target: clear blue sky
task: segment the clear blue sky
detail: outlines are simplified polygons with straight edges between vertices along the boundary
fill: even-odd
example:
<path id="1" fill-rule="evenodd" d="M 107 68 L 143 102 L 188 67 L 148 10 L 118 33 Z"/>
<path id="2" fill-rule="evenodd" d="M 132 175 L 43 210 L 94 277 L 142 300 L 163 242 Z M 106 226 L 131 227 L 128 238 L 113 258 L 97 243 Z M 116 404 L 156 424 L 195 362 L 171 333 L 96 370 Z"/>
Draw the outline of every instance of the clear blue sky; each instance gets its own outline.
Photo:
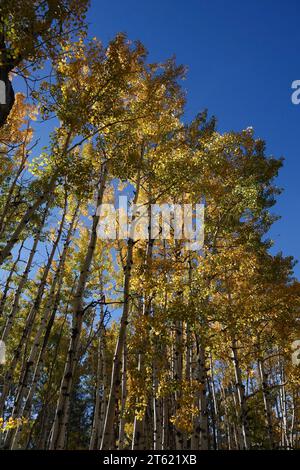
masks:
<path id="1" fill-rule="evenodd" d="M 300 78 L 299 48 L 300 44 L 300 0 L 294 0 L 131 0 L 93 0 L 88 16 L 90 36 L 98 36 L 105 44 L 119 31 L 126 32 L 129 38 L 141 40 L 148 50 L 152 61 L 161 61 L 175 54 L 178 62 L 188 66 L 188 76 L 184 84 L 188 98 L 186 117 L 190 119 L 199 111 L 206 108 L 218 118 L 218 131 L 240 130 L 252 125 L 257 136 L 266 140 L 268 153 L 278 157 L 285 156 L 285 163 L 278 179 L 278 185 L 285 189 L 273 211 L 281 215 L 282 219 L 275 224 L 271 232 L 271 237 L 275 242 L 275 251 L 282 251 L 286 255 L 293 255 L 296 259 L 300 259 L 299 237 L 300 231 L 299 213 L 300 191 L 299 176 L 300 170 L 299 139 L 300 117 L 300 105 L 296 106 L 291 103 L 291 82 Z M 294 270 L 300 278 L 300 264 Z"/>

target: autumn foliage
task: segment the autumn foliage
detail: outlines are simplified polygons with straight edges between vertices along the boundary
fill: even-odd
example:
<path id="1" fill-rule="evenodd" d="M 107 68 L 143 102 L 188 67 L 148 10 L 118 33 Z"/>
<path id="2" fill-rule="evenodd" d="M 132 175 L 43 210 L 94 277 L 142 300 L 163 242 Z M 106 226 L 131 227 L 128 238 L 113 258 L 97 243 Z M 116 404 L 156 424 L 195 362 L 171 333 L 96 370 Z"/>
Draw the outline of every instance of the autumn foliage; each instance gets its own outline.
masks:
<path id="1" fill-rule="evenodd" d="M 256 137 L 252 128 L 224 133 L 218 132 L 215 119 L 203 111 L 187 124 L 184 114 L 185 94 L 181 83 L 186 71 L 172 59 L 162 63 L 149 63 L 145 46 L 120 34 L 107 45 L 87 36 L 84 20 L 87 1 L 61 1 L 42 2 L 6 1 L 0 11 L 0 66 L 6 83 L 12 72 L 24 79 L 28 96 L 11 92 L 11 107 L 1 108 L 0 131 L 0 260 L 1 264 L 0 337 L 6 344 L 6 363 L 0 366 L 0 443 L 5 449 L 254 449 L 300 448 L 300 366 L 292 362 L 292 343 L 299 338 L 300 283 L 293 277 L 294 259 L 269 253 L 272 245 L 267 234 L 275 219 L 272 208 L 280 191 L 274 183 L 283 161 L 266 155 L 264 142 Z M 136 205 L 200 203 L 205 204 L 205 236 L 203 249 L 189 252 L 181 239 L 142 239 L 103 240 L 97 237 L 100 203 L 113 202 L 116 194 L 126 194 Z M 19 12 L 21 2 L 26 15 Z"/>

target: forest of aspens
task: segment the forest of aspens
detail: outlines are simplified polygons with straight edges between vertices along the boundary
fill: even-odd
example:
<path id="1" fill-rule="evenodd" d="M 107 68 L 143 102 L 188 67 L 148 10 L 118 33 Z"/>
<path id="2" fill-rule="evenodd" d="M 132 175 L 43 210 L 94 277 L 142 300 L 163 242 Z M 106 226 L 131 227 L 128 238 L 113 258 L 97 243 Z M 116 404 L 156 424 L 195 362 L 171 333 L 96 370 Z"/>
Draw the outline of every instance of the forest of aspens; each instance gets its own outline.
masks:
<path id="1" fill-rule="evenodd" d="M 89 35 L 86 19 L 88 0 L 0 0 L 0 81 L 5 84 L 5 101 L 0 104 L 0 258 L 1 265 L 0 336 L 3 356 L 0 368 L 0 449 L 100 449 L 199 450 L 300 449 L 300 366 L 293 359 L 292 345 L 300 338 L 300 285 L 293 273 L 295 260 L 274 251 L 268 233 L 277 216 L 273 206 L 281 191 L 275 182 L 284 160 L 267 154 L 264 141 L 257 137 L 253 128 L 221 133 L 212 110 L 200 110 L 191 122 L 185 118 L 186 94 L 183 82 L 187 71 L 172 58 L 162 63 L 150 62 L 145 46 L 121 33 L 107 44 Z M 101 239 L 97 233 L 100 204 L 113 202 L 116 193 L 129 195 L 131 204 L 205 204 L 204 243 L 200 250 L 187 250 L 184 239 L 145 238 Z"/>

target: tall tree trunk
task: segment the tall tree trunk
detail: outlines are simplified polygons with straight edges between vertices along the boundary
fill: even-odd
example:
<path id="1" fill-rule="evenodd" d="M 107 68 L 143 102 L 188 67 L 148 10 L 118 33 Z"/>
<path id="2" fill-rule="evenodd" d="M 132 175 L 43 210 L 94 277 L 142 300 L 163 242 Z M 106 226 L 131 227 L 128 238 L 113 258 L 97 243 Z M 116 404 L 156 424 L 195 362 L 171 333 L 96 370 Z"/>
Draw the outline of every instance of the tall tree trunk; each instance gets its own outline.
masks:
<path id="1" fill-rule="evenodd" d="M 55 188 L 56 180 L 56 176 L 53 176 L 45 189 L 40 196 L 38 196 L 34 203 L 30 206 L 29 206 L 27 210 L 19 222 L 15 230 L 10 238 L 0 252 L 0 264 L 1 266 L 6 259 L 10 255 L 13 248 L 19 240 L 21 234 L 32 217 L 38 208 L 44 204 L 51 196 Z"/>
<path id="2" fill-rule="evenodd" d="M 11 288 L 11 283 L 13 276 L 16 272 L 17 266 L 21 258 L 21 254 L 24 246 L 24 241 L 23 241 L 20 246 L 17 256 L 14 262 L 13 263 L 8 276 L 5 283 L 5 287 L 4 287 L 2 296 L 0 302 L 0 316 L 2 316 L 4 311 L 5 304 L 8 296 L 8 294 Z"/>
<path id="3" fill-rule="evenodd" d="M 209 355 L 210 376 L 211 388 L 211 392 L 213 405 L 212 407 L 214 424 L 215 428 L 215 434 L 216 450 L 219 449 L 220 431 L 219 426 L 220 428 L 220 424 L 219 417 L 220 417 L 217 400 L 216 397 L 215 382 L 214 377 L 214 366 L 212 354 L 211 352 Z"/>
<path id="4" fill-rule="evenodd" d="M 36 253 L 38 244 L 40 240 L 40 238 L 48 212 L 49 208 L 49 202 L 45 208 L 39 225 L 36 233 L 34 237 L 33 243 L 26 265 L 25 269 L 22 275 L 15 294 L 11 310 L 7 317 L 5 325 L 2 334 L 1 339 L 5 342 L 10 333 L 14 320 L 19 308 L 19 304 L 21 296 L 31 270 L 34 257 Z"/>
<path id="5" fill-rule="evenodd" d="M 48 298 L 39 327 L 36 333 L 30 353 L 29 358 L 27 359 L 23 373 L 21 385 L 18 391 L 13 414 L 17 416 L 27 418 L 30 413 L 32 401 L 39 377 L 40 364 L 42 363 L 54 321 L 59 302 L 62 285 L 65 262 L 75 225 L 78 212 L 78 204 L 72 217 L 65 240 L 63 249 L 52 283 Z M 16 448 L 22 427 L 21 425 L 16 428 L 15 436 L 12 443 L 12 448 Z M 25 403 L 23 405 L 23 399 L 26 397 Z M 58 284 L 57 294 L 55 293 Z"/>
<path id="6" fill-rule="evenodd" d="M 138 420 L 135 414 L 134 420 L 133 435 L 132 446 L 132 450 L 141 449 L 143 435 L 144 433 L 144 420 Z M 148 239 L 145 259 L 144 268 L 151 270 L 151 265 L 153 250 L 154 241 L 151 237 L 151 210 L 149 204 L 148 209 L 149 224 L 148 229 Z M 150 316 L 151 310 L 151 299 L 148 298 L 147 293 L 143 292 L 143 310 L 142 315 L 147 318 Z M 144 354 L 139 351 L 138 360 L 138 373 L 142 374 L 144 370 Z M 145 343 L 143 347 L 146 352 L 149 341 L 149 329 L 147 329 L 146 333 Z"/>
<path id="7" fill-rule="evenodd" d="M 51 433 L 50 449 L 63 449 L 65 445 L 68 421 L 70 398 L 78 357 L 80 345 L 80 337 L 82 326 L 84 312 L 83 303 L 83 297 L 96 245 L 97 235 L 97 228 L 100 216 L 98 212 L 98 208 L 102 203 L 106 183 L 107 171 L 107 165 L 105 161 L 102 166 L 97 195 L 96 208 L 93 218 L 93 220 L 88 247 L 79 278 L 76 291 L 74 296 L 73 309 L 72 332 L 69 345 L 68 355 L 62 380 L 60 390 L 54 421 Z"/>
<path id="8" fill-rule="evenodd" d="M 125 342 L 129 311 L 130 301 L 130 290 L 131 272 L 133 260 L 134 235 L 130 234 L 127 245 L 127 251 L 126 264 L 124 270 L 123 304 L 123 310 L 120 321 L 119 334 L 113 359 L 111 379 L 110 389 L 106 414 L 102 440 L 101 445 L 101 450 L 111 449 L 114 444 L 114 434 L 113 430 L 116 404 L 119 398 L 121 365 L 122 361 L 122 354 Z M 139 169 L 135 194 L 133 204 L 137 204 L 140 188 L 141 171 Z M 132 221 L 132 230 L 134 231 L 135 216 L 133 214 Z"/>
<path id="9" fill-rule="evenodd" d="M 199 384 L 200 390 L 196 393 L 198 408 L 199 406 L 199 415 L 194 420 L 194 429 L 192 434 L 191 443 L 191 450 L 208 450 L 208 414 L 207 391 L 207 383 L 206 362 L 206 358 L 204 346 L 197 333 L 196 336 L 196 362 L 195 379 Z"/>
<path id="10" fill-rule="evenodd" d="M 0 264 L 1 266 L 8 256 L 10 256 L 12 250 L 16 243 L 18 243 L 20 236 L 33 215 L 35 214 L 36 210 L 40 208 L 43 204 L 53 197 L 57 179 L 57 175 L 58 174 L 54 173 L 45 188 L 42 192 L 36 199 L 34 203 L 28 207 L 25 213 L 19 222 L 15 230 L 10 238 L 0 252 Z M 62 150 L 62 155 L 65 155 L 67 153 L 69 144 L 71 139 L 71 129 L 67 134 Z"/>
<path id="11" fill-rule="evenodd" d="M 34 321 L 39 310 L 47 283 L 47 280 L 54 257 L 61 238 L 65 221 L 67 207 L 66 202 L 56 238 L 54 242 L 46 265 L 43 274 L 34 303 L 29 313 L 23 333 L 24 339 L 29 340 Z M 35 362 L 38 351 L 38 347 L 40 343 L 40 338 L 43 331 L 45 330 L 47 318 L 43 315 L 40 328 L 38 328 L 34 342 L 28 359 L 24 363 L 20 373 L 17 396 L 16 396 L 12 413 L 12 418 L 18 417 L 22 406 L 23 397 L 27 389 L 27 384 L 28 374 Z M 10 448 L 14 434 L 14 430 L 9 430 L 6 435 L 4 444 L 5 448 Z M 18 352 L 21 352 L 21 348 L 15 355 L 12 366 L 15 362 L 15 358 L 18 358 Z M 48 307 L 47 312 L 50 311 Z"/>
<path id="12" fill-rule="evenodd" d="M 158 368 L 156 363 L 156 359 L 154 356 L 153 361 L 153 389 L 152 393 L 153 397 L 153 450 L 162 450 L 163 432 L 163 398 L 158 398 L 158 388 L 159 384 L 158 375 Z"/>
<path id="13" fill-rule="evenodd" d="M 262 391 L 264 407 L 266 426 L 267 434 L 270 448 L 273 449 L 274 447 L 274 435 L 273 431 L 272 412 L 272 407 L 270 401 L 270 395 L 268 383 L 268 378 L 265 370 L 264 359 L 260 357 L 258 359 L 258 369 L 260 385 Z"/>
<path id="14" fill-rule="evenodd" d="M 174 366 L 173 378 L 176 384 L 176 387 L 174 395 L 174 399 L 175 413 L 180 412 L 180 405 L 181 391 L 183 375 L 183 325 L 181 320 L 175 322 L 174 347 L 173 355 L 174 359 Z M 183 450 L 183 441 L 184 437 L 182 431 L 176 426 L 175 433 L 176 450 Z"/>
<path id="15" fill-rule="evenodd" d="M 94 450 L 98 449 L 99 436 L 100 432 L 101 424 L 101 408 L 103 407 L 104 395 L 104 361 L 103 346 L 105 332 L 104 323 L 104 306 L 101 304 L 100 325 L 97 349 L 97 363 L 95 395 L 95 402 L 93 418 L 91 434 L 89 446 L 89 450 Z M 101 285 L 101 290 L 103 293 L 103 289 Z"/>
<path id="16" fill-rule="evenodd" d="M 15 351 L 10 365 L 6 373 L 5 373 L 3 390 L 0 403 L 0 412 L 3 413 L 5 402 L 9 392 L 13 375 L 18 362 L 21 356 L 22 349 L 24 345 L 26 346 L 31 334 L 35 319 L 40 307 L 46 286 L 48 277 L 55 253 L 61 237 L 66 213 L 64 211 L 57 234 L 56 238 L 52 246 L 50 254 L 48 258 L 46 266 L 44 267 L 42 276 L 34 302 L 26 319 L 25 323 L 19 343 Z M 8 431 L 5 441 L 5 446 L 9 444 L 12 433 Z M 19 388 L 22 383 L 23 367 L 21 370 Z"/>
<path id="17" fill-rule="evenodd" d="M 124 346 L 128 319 L 130 300 L 130 286 L 132 259 L 134 242 L 131 237 L 128 241 L 127 256 L 127 260 L 125 270 L 124 291 L 124 300 L 122 316 L 121 317 L 119 333 L 116 347 L 114 355 L 109 396 L 101 445 L 101 449 L 111 449 L 113 445 L 113 428 L 116 404 L 119 397 L 121 364 L 122 362 L 122 353 Z"/>
<path id="18" fill-rule="evenodd" d="M 242 380 L 242 376 L 238 354 L 237 340 L 233 338 L 231 347 L 232 351 L 232 360 L 234 369 L 235 379 L 235 385 L 237 393 L 239 403 L 240 413 L 240 419 L 242 439 L 242 448 L 246 450 L 250 449 L 251 445 L 250 441 L 248 421 L 248 410 L 245 393 L 245 388 Z"/>
<path id="19" fill-rule="evenodd" d="M 125 337 L 124 350 L 123 348 L 122 369 L 122 377 L 121 384 L 122 382 L 121 391 L 121 404 L 120 413 L 119 436 L 119 442 L 118 446 L 119 450 L 123 449 L 125 445 L 125 415 L 124 417 L 126 405 L 127 391 L 127 350 L 126 339 Z"/>
<path id="20" fill-rule="evenodd" d="M 8 214 L 11 207 L 12 200 L 16 189 L 18 180 L 21 174 L 24 169 L 28 154 L 26 148 L 26 137 L 25 140 L 22 145 L 23 147 L 23 155 L 22 157 L 18 168 L 11 184 L 0 216 L 0 237 L 1 237 L 4 231 L 5 227 L 5 220 Z"/>

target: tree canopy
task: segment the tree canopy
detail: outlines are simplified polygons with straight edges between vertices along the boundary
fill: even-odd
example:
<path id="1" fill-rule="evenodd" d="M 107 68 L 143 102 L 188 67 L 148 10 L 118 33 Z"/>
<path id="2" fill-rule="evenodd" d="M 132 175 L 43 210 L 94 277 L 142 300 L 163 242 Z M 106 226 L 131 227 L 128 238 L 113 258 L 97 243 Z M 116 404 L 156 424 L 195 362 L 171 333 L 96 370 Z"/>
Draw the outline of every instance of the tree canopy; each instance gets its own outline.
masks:
<path id="1" fill-rule="evenodd" d="M 0 6 L 0 79 L 6 83 L 7 103 L 0 106 L 0 260 L 1 266 L 0 337 L 6 349 L 5 363 L 0 365 L 0 442 L 3 449 L 152 449 L 156 450 L 253 449 L 300 449 L 300 366 L 292 358 L 292 346 L 299 337 L 300 282 L 293 277 L 294 258 L 271 254 L 268 232 L 275 219 L 272 209 L 280 192 L 275 182 L 283 161 L 267 154 L 264 141 L 256 137 L 253 129 L 220 133 L 215 119 L 204 109 L 189 123 L 185 118 L 184 68 L 171 58 L 163 63 L 149 63 L 146 47 L 119 34 L 105 46 L 98 38 L 89 39 L 85 22 L 87 0 L 5 1 Z M 144 238 L 105 239 L 98 236 L 101 203 L 114 203 L 117 195 L 127 195 L 129 202 L 150 211 L 151 204 L 204 204 L 204 243 L 200 249 L 188 250 L 185 239 L 176 238 L 171 224 L 171 238 L 153 238 L 150 228 Z M 12 75 L 23 76 L 28 95 L 13 90 Z M 41 146 L 38 133 L 50 120 L 54 124 Z"/>

